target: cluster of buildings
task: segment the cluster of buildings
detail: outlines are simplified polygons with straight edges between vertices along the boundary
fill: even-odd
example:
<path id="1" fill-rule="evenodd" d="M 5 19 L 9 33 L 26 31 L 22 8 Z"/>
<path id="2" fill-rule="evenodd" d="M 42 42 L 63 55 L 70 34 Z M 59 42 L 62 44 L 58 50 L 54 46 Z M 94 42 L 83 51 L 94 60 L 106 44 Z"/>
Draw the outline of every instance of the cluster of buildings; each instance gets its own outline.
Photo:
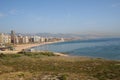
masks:
<path id="1" fill-rule="evenodd" d="M 33 43 L 37 43 L 50 42 L 63 40 L 63 37 L 62 39 L 58 38 L 46 38 L 38 36 L 26 36 L 20 35 L 16 35 L 14 31 L 12 30 L 10 34 L 8 34 L 0 33 L 0 46 L 2 46 L 4 44 L 22 44 Z"/>

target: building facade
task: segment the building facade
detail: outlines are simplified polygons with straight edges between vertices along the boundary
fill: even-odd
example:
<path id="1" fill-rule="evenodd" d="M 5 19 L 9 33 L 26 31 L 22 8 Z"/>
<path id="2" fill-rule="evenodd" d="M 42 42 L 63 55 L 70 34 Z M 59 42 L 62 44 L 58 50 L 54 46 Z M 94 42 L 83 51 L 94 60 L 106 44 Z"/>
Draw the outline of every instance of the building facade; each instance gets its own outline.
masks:
<path id="1" fill-rule="evenodd" d="M 11 34 L 11 43 L 15 44 L 15 33 L 12 29 Z"/>

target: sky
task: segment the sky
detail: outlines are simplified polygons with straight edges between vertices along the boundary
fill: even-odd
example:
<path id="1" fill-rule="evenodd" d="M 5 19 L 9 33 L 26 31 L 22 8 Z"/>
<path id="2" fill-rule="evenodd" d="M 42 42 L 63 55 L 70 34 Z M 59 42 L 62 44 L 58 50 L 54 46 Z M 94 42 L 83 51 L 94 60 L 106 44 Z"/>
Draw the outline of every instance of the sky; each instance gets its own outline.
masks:
<path id="1" fill-rule="evenodd" d="M 0 32 L 10 32 L 10 30 L 15 30 L 16 32 L 25 33 L 45 33 L 43 32 L 52 33 L 67 33 L 84 34 L 88 33 L 93 34 L 105 34 L 120 35 L 120 0 L 0 0 Z"/>

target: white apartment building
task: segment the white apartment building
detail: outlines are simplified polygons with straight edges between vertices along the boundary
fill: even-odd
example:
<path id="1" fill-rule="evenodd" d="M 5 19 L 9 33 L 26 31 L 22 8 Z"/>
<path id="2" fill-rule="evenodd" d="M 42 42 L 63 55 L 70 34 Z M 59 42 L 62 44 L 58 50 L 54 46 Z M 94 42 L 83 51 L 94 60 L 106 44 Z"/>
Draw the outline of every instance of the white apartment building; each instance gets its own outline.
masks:
<path id="1" fill-rule="evenodd" d="M 40 42 L 45 42 L 45 38 L 43 37 L 41 37 L 40 40 Z"/>
<path id="2" fill-rule="evenodd" d="M 4 34 L 5 33 L 0 33 L 0 43 L 7 44 L 7 43 L 11 43 L 11 39 L 10 35 Z"/>
<path id="3" fill-rule="evenodd" d="M 40 37 L 38 36 L 32 36 L 31 39 L 32 37 L 32 42 L 33 42 L 37 43 L 40 42 Z"/>
<path id="4" fill-rule="evenodd" d="M 29 43 L 29 37 L 28 36 L 24 36 L 23 39 L 23 43 Z"/>

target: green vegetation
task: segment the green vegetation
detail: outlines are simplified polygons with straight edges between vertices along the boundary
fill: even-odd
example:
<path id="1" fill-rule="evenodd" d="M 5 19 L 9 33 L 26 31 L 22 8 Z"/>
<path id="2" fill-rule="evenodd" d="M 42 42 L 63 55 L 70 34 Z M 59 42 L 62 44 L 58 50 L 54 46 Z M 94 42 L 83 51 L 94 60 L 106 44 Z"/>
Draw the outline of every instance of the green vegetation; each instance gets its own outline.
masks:
<path id="1" fill-rule="evenodd" d="M 56 55 L 52 53 L 54 52 L 31 52 L 33 53 L 29 52 L 20 52 L 17 54 L 6 54 L 0 53 L 0 59 L 9 59 L 13 58 L 14 59 L 15 58 L 22 57 L 25 56 L 23 57 L 27 56 L 26 57 L 38 58 L 48 56 L 54 56 Z"/>
<path id="2" fill-rule="evenodd" d="M 17 54 L 23 54 L 25 56 L 34 57 L 38 57 L 38 58 L 42 56 L 54 56 L 56 55 L 52 52 L 20 52 Z"/>
<path id="3" fill-rule="evenodd" d="M 119 80 L 120 78 L 120 61 L 114 61 L 99 59 L 84 58 L 78 57 L 65 57 L 55 56 L 53 53 L 49 52 L 42 52 L 38 53 L 28 53 L 10 54 L 0 54 L 0 79 L 3 80 L 21 80 L 19 79 L 26 80 Z"/>
<path id="4" fill-rule="evenodd" d="M 67 76 L 66 75 L 62 75 L 58 78 L 61 80 L 67 80 Z"/>

